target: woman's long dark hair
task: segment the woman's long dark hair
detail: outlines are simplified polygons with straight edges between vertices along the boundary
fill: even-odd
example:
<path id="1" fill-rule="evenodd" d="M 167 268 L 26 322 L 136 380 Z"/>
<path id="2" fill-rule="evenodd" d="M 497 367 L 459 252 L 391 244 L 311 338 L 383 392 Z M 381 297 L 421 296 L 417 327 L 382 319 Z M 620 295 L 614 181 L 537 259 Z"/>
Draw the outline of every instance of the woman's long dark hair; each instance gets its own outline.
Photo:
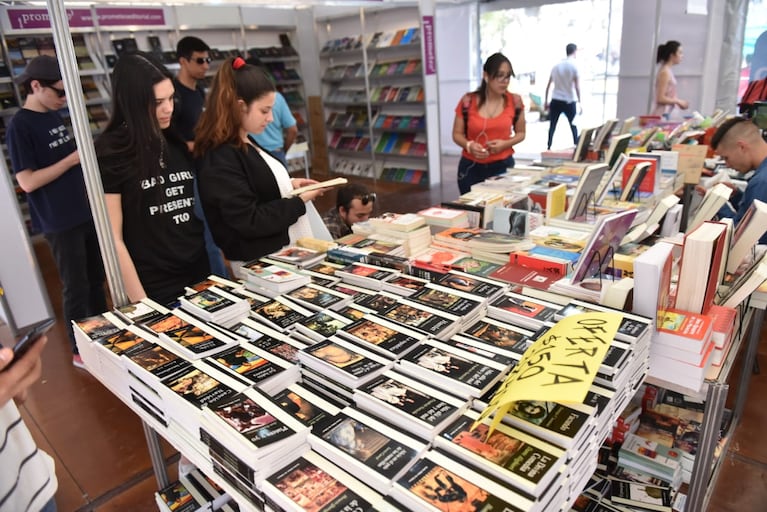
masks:
<path id="1" fill-rule="evenodd" d="M 515 76 L 510 60 L 501 53 L 495 53 L 488 57 L 483 66 L 483 70 L 487 75 L 489 79 L 493 79 L 496 75 L 504 63 L 508 64 L 511 71 L 511 77 Z M 478 96 L 477 108 L 480 108 L 485 102 L 487 98 L 487 81 L 483 78 L 482 82 L 475 92 Z"/>
<path id="2" fill-rule="evenodd" d="M 659 45 L 657 50 L 656 63 L 665 63 L 669 61 L 672 56 L 676 53 L 681 45 L 680 41 L 670 40 L 663 44 Z"/>
<path id="3" fill-rule="evenodd" d="M 109 160 L 111 171 L 121 172 L 130 166 L 135 166 L 141 180 L 160 173 L 160 160 L 164 150 L 165 138 L 156 116 L 156 100 L 153 87 L 164 80 L 173 78 L 172 74 L 160 63 L 148 54 L 136 53 L 122 56 L 115 65 L 112 81 L 112 115 L 103 133 L 94 143 L 99 159 Z M 165 133 L 175 140 L 170 129 Z"/>

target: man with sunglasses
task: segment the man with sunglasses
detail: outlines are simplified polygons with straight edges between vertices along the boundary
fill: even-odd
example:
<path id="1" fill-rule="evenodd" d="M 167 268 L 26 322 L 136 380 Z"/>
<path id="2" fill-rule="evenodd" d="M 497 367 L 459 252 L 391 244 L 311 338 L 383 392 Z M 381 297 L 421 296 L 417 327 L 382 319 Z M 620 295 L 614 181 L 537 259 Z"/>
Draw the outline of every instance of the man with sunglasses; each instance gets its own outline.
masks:
<path id="1" fill-rule="evenodd" d="M 27 194 L 32 224 L 36 231 L 42 232 L 49 244 L 62 281 L 63 314 L 73 353 L 73 365 L 83 367 L 75 343 L 70 321 L 102 313 L 106 308 L 104 289 L 104 274 L 98 241 L 90 210 L 78 152 L 73 139 L 58 112 L 66 104 L 66 94 L 56 58 L 44 55 L 31 60 L 23 72 L 15 80 L 27 93 L 23 106 L 10 121 L 6 130 L 6 143 L 17 183 Z"/>
<path id="2" fill-rule="evenodd" d="M 202 83 L 210 67 L 211 59 L 209 55 L 210 48 L 205 42 L 195 36 L 186 36 L 179 40 L 176 50 L 177 57 L 180 68 L 174 81 L 175 95 L 175 103 L 173 115 L 173 124 L 182 136 L 191 150 L 193 149 L 194 131 L 204 107 L 205 97 L 205 90 Z"/>
<path id="3" fill-rule="evenodd" d="M 350 183 L 338 189 L 337 194 L 336 206 L 330 210 L 323 216 L 323 220 L 331 235 L 334 240 L 352 233 L 352 223 L 367 221 L 371 215 L 376 197 L 375 193 L 370 193 L 364 186 L 354 183 Z"/>
<path id="4" fill-rule="evenodd" d="M 177 44 L 176 53 L 180 67 L 177 76 L 173 79 L 175 101 L 172 120 L 172 126 L 185 140 L 190 151 L 193 150 L 196 125 L 204 108 L 205 96 L 205 90 L 202 83 L 210 67 L 211 59 L 209 55 L 210 48 L 205 42 L 195 36 L 185 36 Z M 197 183 L 195 180 L 195 215 L 204 222 L 205 227 L 204 232 L 205 242 L 212 273 L 220 276 L 227 277 L 228 273 L 221 251 L 214 242 L 202 209 L 197 190 Z"/>

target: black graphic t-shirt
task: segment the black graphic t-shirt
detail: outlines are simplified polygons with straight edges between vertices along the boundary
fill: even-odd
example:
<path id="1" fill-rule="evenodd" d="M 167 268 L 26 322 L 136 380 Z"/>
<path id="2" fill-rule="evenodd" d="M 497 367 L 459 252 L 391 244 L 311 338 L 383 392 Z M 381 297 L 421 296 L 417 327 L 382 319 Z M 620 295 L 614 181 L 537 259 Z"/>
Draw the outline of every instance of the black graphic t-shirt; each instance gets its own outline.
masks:
<path id="1" fill-rule="evenodd" d="M 135 265 L 142 284 L 148 296 L 162 303 L 169 303 L 182 294 L 184 286 L 201 280 L 209 274 L 209 267 L 204 244 L 202 223 L 194 214 L 194 173 L 191 159 L 185 149 L 180 144 L 167 140 L 166 168 L 156 177 L 140 180 L 137 169 L 118 158 L 105 158 L 99 160 L 105 194 L 121 194 L 123 221 L 123 239 Z"/>

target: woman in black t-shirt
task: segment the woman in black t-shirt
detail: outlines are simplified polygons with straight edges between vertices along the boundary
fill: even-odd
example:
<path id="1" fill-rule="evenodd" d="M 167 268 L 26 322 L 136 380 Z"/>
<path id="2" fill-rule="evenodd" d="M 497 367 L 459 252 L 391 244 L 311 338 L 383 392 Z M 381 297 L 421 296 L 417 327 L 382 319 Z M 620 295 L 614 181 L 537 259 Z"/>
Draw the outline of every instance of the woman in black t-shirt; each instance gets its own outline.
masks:
<path id="1" fill-rule="evenodd" d="M 170 303 L 183 293 L 184 286 L 203 280 L 210 271 L 204 244 L 202 222 L 194 215 L 193 162 L 184 142 L 169 129 L 174 105 L 174 91 L 171 73 L 149 56 L 134 54 L 121 57 L 114 69 L 112 116 L 104 132 L 95 142 L 108 211 L 122 276 L 129 299 L 133 301 L 148 297 L 164 304 Z"/>

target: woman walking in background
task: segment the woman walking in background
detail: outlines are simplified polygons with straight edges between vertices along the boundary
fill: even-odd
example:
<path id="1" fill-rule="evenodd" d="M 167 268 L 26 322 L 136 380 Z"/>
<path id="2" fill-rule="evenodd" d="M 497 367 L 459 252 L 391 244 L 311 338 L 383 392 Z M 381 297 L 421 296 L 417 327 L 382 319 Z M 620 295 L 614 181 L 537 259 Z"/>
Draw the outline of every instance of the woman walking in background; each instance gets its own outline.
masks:
<path id="1" fill-rule="evenodd" d="M 207 220 L 215 241 L 230 261 L 233 272 L 237 275 L 243 262 L 261 257 L 294 242 L 299 238 L 313 235 L 307 215 L 307 203 L 323 193 L 323 188 L 292 197 L 291 190 L 317 182 L 309 179 L 291 179 L 283 164 L 262 148 L 249 133 L 260 134 L 272 119 L 272 109 L 275 99 L 275 87 L 267 75 L 258 67 L 247 64 L 241 57 L 227 59 L 216 74 L 196 131 L 194 154 L 198 158 L 199 190 Z"/>
<path id="2" fill-rule="evenodd" d="M 470 190 L 472 185 L 481 182 L 490 177 L 504 173 L 510 167 L 514 167 L 513 146 L 525 139 L 526 125 L 522 100 L 519 95 L 508 92 L 508 85 L 514 74 L 510 61 L 502 53 L 495 53 L 484 62 L 482 82 L 476 91 L 464 95 L 455 110 L 456 114 L 453 129 L 453 141 L 464 149 L 458 167 L 458 181 L 459 191 L 462 195 Z"/>
<path id="3" fill-rule="evenodd" d="M 672 40 L 658 46 L 656 62 L 660 65 L 657 73 L 655 85 L 655 105 L 651 114 L 661 116 L 667 119 L 671 117 L 677 107 L 682 110 L 686 110 L 689 106 L 687 101 L 679 98 L 677 95 L 677 82 L 672 70 L 672 67 L 680 63 L 683 58 L 683 50 L 680 42 Z"/>
<path id="4" fill-rule="evenodd" d="M 149 55 L 131 54 L 120 57 L 114 69 L 112 103 L 112 116 L 104 132 L 95 143 L 105 195 L 106 205 L 115 242 L 120 269 L 129 299 L 134 302 L 147 296 L 163 304 L 171 303 L 183 294 L 185 286 L 201 281 L 209 274 L 209 264 L 203 237 L 203 224 L 194 214 L 194 165 L 185 142 L 170 129 L 174 103 L 172 75 Z"/>

